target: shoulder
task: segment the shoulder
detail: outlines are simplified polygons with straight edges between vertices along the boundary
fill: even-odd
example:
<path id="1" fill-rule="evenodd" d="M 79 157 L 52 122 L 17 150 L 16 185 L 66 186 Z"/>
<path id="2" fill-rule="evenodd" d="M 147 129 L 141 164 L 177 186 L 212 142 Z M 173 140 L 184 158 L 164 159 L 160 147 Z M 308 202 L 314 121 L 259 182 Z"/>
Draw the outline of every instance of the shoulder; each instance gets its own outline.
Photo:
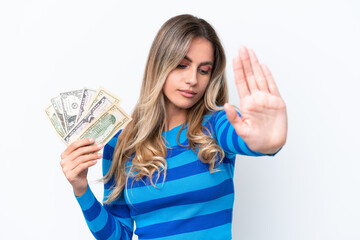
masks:
<path id="1" fill-rule="evenodd" d="M 112 161 L 113 154 L 116 146 L 117 142 L 119 136 L 122 131 L 121 129 L 120 131 L 115 134 L 108 143 L 104 146 L 103 155 L 103 159 L 105 159 L 111 161 Z"/>
<path id="2" fill-rule="evenodd" d="M 218 106 L 218 108 L 219 109 L 210 111 L 204 115 L 203 121 L 206 122 L 210 121 L 210 122 L 214 123 L 223 121 L 228 118 L 227 117 L 225 110 L 223 106 Z M 239 116 L 241 117 L 241 115 L 239 109 L 238 110 L 236 106 L 235 109 Z"/>
<path id="3" fill-rule="evenodd" d="M 103 150 L 102 167 L 103 174 L 105 177 L 105 175 L 109 170 L 111 166 L 113 158 L 114 151 L 117 143 L 118 138 L 122 130 L 119 131 L 119 132 L 114 135 L 108 143 L 104 146 Z"/>
<path id="4" fill-rule="evenodd" d="M 224 106 L 217 106 L 220 108 L 216 110 L 212 110 L 205 114 L 203 118 L 203 125 L 210 124 L 210 125 L 214 125 L 218 122 L 226 118 L 226 113 L 223 107 Z"/>

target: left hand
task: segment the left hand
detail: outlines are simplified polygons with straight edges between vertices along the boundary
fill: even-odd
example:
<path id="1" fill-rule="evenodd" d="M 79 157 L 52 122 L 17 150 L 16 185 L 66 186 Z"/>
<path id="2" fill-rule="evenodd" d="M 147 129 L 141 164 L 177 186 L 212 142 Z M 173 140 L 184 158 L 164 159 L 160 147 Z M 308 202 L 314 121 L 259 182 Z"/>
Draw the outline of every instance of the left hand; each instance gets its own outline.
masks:
<path id="1" fill-rule="evenodd" d="M 234 58 L 233 63 L 235 81 L 240 100 L 240 109 L 241 119 L 237 114 L 233 106 L 227 103 L 225 105 L 225 109 L 228 119 L 235 129 L 237 133 L 245 142 L 251 150 L 265 154 L 271 154 L 276 152 L 285 144 L 287 135 L 287 116 L 285 103 L 281 97 L 270 71 L 265 64 L 260 64 L 253 50 L 244 46 L 239 49 L 239 54 Z"/>

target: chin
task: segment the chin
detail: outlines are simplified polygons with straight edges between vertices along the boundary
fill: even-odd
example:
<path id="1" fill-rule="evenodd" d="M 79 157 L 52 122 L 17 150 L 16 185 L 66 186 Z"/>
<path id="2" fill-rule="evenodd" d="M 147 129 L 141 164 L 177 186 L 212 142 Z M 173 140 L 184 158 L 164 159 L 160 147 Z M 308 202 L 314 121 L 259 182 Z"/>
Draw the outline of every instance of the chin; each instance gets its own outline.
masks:
<path id="1" fill-rule="evenodd" d="M 195 103 L 182 103 L 184 104 L 180 104 L 179 103 L 178 108 L 182 109 L 187 110 L 191 108 L 195 105 L 197 104 Z"/>

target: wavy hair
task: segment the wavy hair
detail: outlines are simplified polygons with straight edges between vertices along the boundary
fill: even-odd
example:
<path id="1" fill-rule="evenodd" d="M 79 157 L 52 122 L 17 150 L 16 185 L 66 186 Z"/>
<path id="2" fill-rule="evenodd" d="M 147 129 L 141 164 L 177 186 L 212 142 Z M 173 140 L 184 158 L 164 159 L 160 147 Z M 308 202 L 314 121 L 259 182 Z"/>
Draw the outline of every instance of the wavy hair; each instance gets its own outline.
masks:
<path id="1" fill-rule="evenodd" d="M 203 116 L 210 111 L 219 110 L 228 100 L 228 93 L 225 74 L 225 67 L 226 63 L 224 50 L 218 37 L 212 26 L 204 20 L 188 14 L 173 17 L 164 23 L 157 34 L 153 42 L 148 56 L 139 99 L 132 113 L 132 120 L 120 134 L 114 152 L 111 167 L 103 179 L 107 183 L 113 178 L 114 182 L 111 193 L 105 202 L 110 203 L 119 197 L 128 184 L 129 177 L 133 178 L 131 189 L 134 182 L 148 177 L 154 187 L 163 171 L 163 182 L 166 178 L 167 163 L 165 158 L 167 150 L 162 133 L 167 125 L 167 118 L 165 109 L 165 97 L 162 90 L 166 79 L 170 72 L 177 67 L 187 54 L 191 41 L 195 38 L 205 38 L 212 44 L 214 52 L 214 64 L 209 83 L 202 98 L 187 111 L 187 137 L 189 141 L 189 148 L 195 151 L 202 162 L 209 164 L 210 173 L 217 171 L 214 166 L 218 159 L 223 160 L 224 153 L 210 133 L 210 130 L 202 125 Z M 156 172 L 158 172 L 155 184 L 152 179 Z M 127 167 L 127 163 L 131 158 L 131 165 Z"/>

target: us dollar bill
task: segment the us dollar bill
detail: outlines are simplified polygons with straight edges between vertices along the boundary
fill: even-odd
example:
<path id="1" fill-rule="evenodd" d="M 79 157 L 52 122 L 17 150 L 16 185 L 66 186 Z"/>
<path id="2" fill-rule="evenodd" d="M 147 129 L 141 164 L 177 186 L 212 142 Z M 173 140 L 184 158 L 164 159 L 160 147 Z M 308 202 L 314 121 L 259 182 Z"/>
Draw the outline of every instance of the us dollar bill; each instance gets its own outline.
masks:
<path id="1" fill-rule="evenodd" d="M 81 102 L 79 108 L 78 117 L 77 115 L 77 120 L 78 122 L 80 118 L 81 119 L 83 114 L 88 107 L 90 103 L 90 101 L 93 97 L 93 96 L 96 91 L 91 89 L 85 88 L 82 94 Z"/>
<path id="2" fill-rule="evenodd" d="M 115 103 L 120 104 L 122 100 L 114 94 L 110 93 L 109 91 L 104 89 L 103 87 L 99 87 L 95 94 L 94 95 L 91 101 L 91 105 L 90 103 L 87 109 L 90 109 L 102 96 L 106 96 L 112 103 Z"/>
<path id="3" fill-rule="evenodd" d="M 46 117 L 47 116 L 51 123 L 54 128 L 54 129 L 59 137 L 62 138 L 65 136 L 66 132 L 65 132 L 59 119 L 53 106 L 54 105 L 50 105 L 45 108 Z"/>
<path id="4" fill-rule="evenodd" d="M 91 124 L 94 119 L 98 116 L 112 104 L 110 100 L 105 96 L 103 96 L 89 111 L 84 114 L 84 115 L 75 125 L 68 133 L 67 135 L 63 137 L 64 142 L 67 144 L 76 140 L 79 135 L 82 131 L 84 129 L 90 124 Z"/>
<path id="5" fill-rule="evenodd" d="M 55 97 L 50 100 L 53 107 L 60 122 L 62 127 L 66 134 L 66 127 L 63 114 L 63 110 L 60 96 L 56 96 L 58 97 Z"/>
<path id="6" fill-rule="evenodd" d="M 114 103 L 91 123 L 87 128 L 83 130 L 83 131 L 77 139 L 94 138 L 96 144 L 106 144 L 119 130 L 123 128 L 131 121 L 131 117 L 121 108 L 115 103 Z"/>
<path id="7" fill-rule="evenodd" d="M 76 90 L 65 92 L 60 93 L 61 102 L 62 102 L 64 120 L 66 128 L 66 131 L 69 132 L 74 126 L 76 122 L 82 97 L 83 89 L 79 89 L 81 90 Z"/>

